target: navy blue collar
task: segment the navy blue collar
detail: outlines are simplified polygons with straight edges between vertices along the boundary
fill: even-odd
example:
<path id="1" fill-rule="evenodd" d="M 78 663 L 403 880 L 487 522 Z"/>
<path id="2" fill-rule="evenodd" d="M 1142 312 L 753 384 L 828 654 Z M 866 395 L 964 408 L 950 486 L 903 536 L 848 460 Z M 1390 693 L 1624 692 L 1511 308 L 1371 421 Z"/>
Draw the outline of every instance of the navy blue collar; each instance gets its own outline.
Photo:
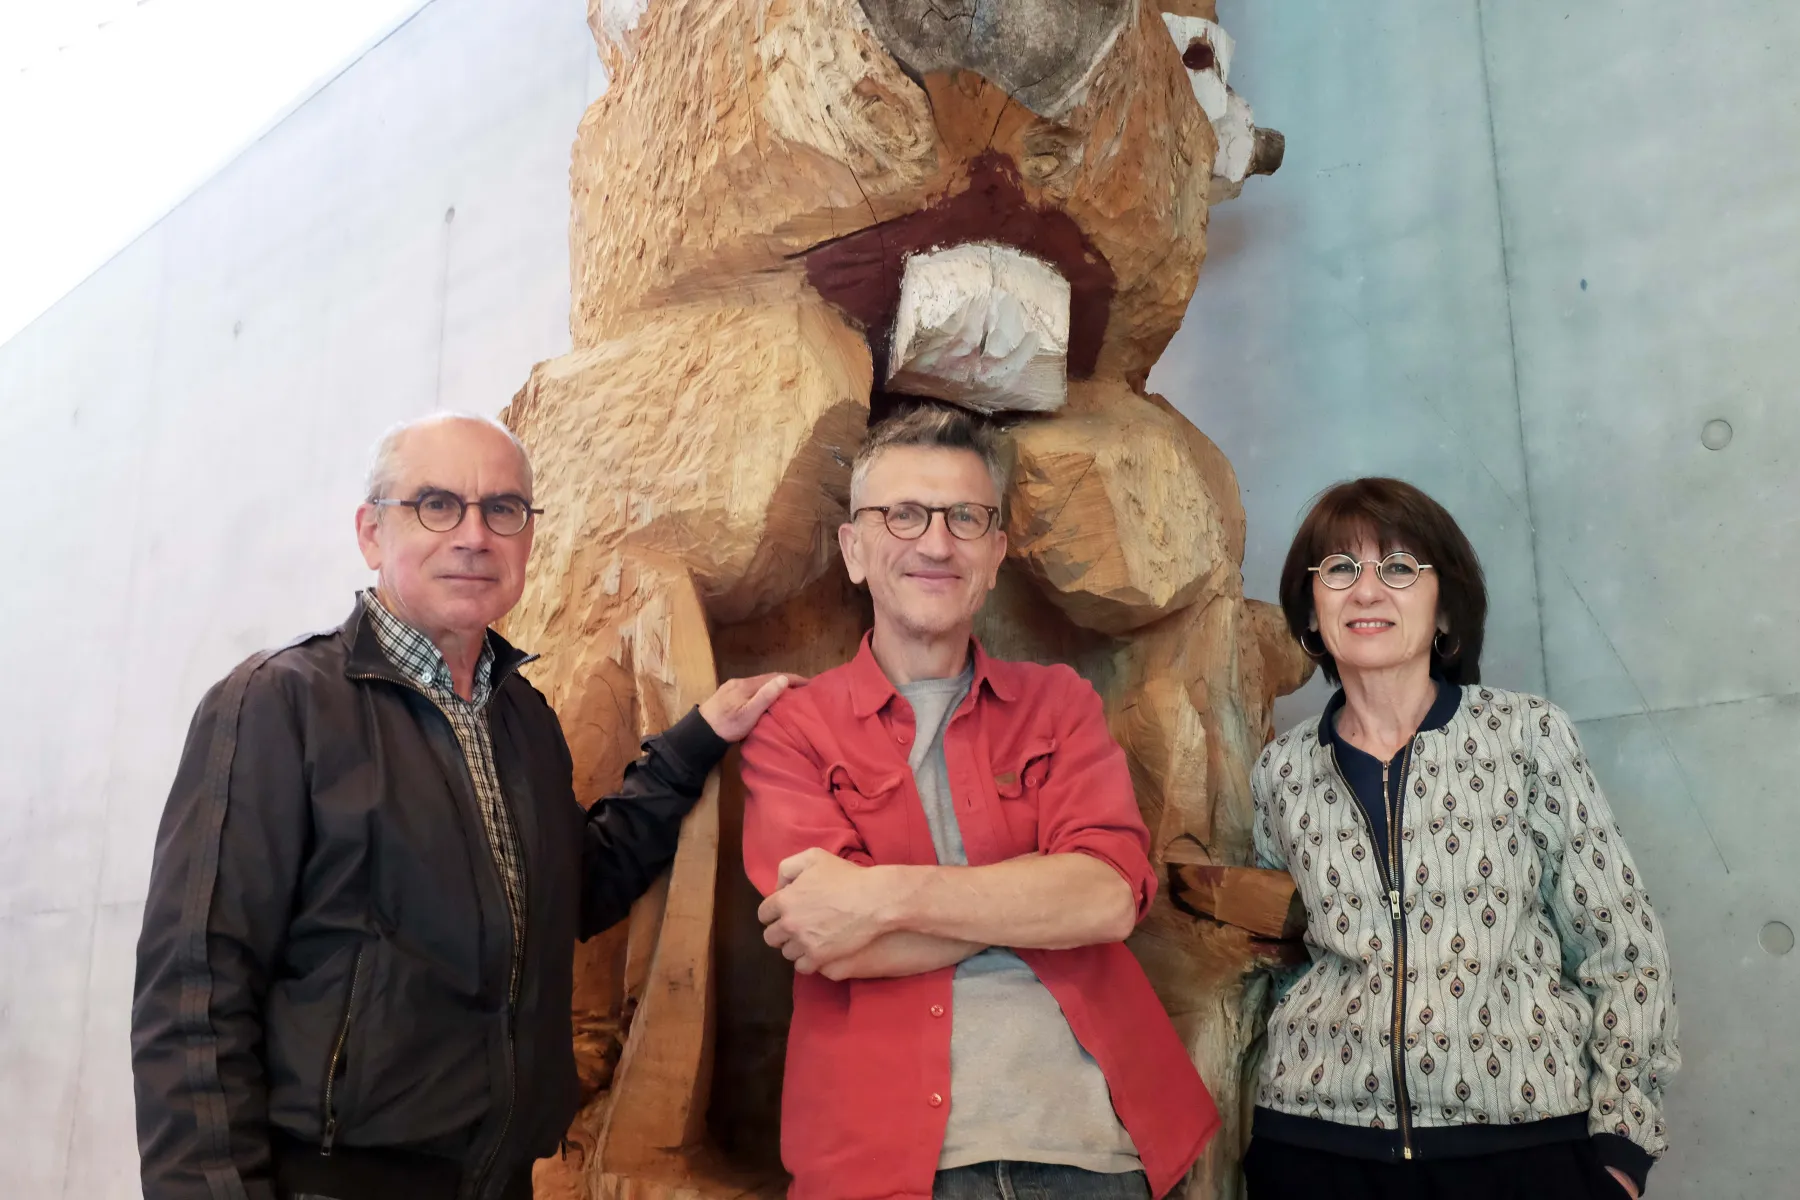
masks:
<path id="1" fill-rule="evenodd" d="M 1414 735 L 1418 733 L 1439 731 L 1447 727 L 1458 711 L 1462 697 L 1462 688 L 1434 675 L 1434 681 L 1437 687 L 1437 696 Z M 1351 749 L 1355 747 L 1341 741 L 1335 729 L 1335 718 L 1346 702 L 1345 692 L 1340 688 L 1329 700 L 1321 716 L 1318 729 L 1319 745 L 1328 748 L 1346 746 Z"/>

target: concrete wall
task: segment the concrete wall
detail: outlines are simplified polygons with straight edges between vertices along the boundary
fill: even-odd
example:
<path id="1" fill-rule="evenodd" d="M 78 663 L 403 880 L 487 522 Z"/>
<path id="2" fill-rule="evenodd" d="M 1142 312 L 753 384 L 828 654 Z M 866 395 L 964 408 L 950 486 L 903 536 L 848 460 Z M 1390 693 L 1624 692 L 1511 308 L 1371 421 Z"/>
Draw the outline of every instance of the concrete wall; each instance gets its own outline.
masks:
<path id="1" fill-rule="evenodd" d="M 132 961 L 155 828 L 188 719 L 201 692 L 247 652 L 341 620 L 365 575 L 351 535 L 365 448 L 391 422 L 443 406 L 497 411 L 538 361 L 567 350 L 567 163 L 576 122 L 603 79 L 578 0 L 436 0 L 0 351 L 0 436 L 20 517 L 1 606 L 12 685 L 0 692 L 0 1122 L 0 1195 L 19 1200 L 97 1200 L 138 1195 L 128 1040 Z"/>
<path id="2" fill-rule="evenodd" d="M 1793 236 L 1800 181 L 1800 83 L 1782 54 L 1800 38 L 1800 11 L 1750 0 L 1630 6 L 1424 0 L 1224 0 L 1222 17 L 1240 43 L 1233 81 L 1289 140 L 1288 164 L 1213 216 L 1211 258 L 1185 328 L 1151 381 L 1217 439 L 1239 468 L 1250 518 L 1249 591 L 1267 597 L 1305 499 L 1334 479 L 1385 471 L 1420 482 L 1461 519 L 1487 564 L 1494 608 L 1485 675 L 1498 684 L 1546 691 L 1576 715 L 1674 939 L 1688 1062 L 1670 1108 L 1676 1149 L 1653 1177 L 1657 1195 L 1692 1200 L 1783 1195 L 1784 1081 L 1800 1063 L 1790 1035 L 1800 958 L 1759 948 L 1764 922 L 1800 923 L 1800 886 L 1782 858 L 1800 849 L 1800 815 L 1782 785 L 1800 771 L 1795 500 L 1800 417 L 1783 386 L 1800 361 L 1800 240 Z M 201 691 L 247 651 L 338 620 L 364 575 L 349 532 L 364 447 L 391 420 L 441 406 L 496 410 L 535 362 L 567 348 L 566 171 L 575 120 L 602 82 L 577 0 L 437 0 L 0 352 L 0 438 L 19 498 L 11 585 L 0 596 L 15 681 L 0 703 L 0 991 L 0 1195 L 38 1199 L 136 1196 L 127 1041 L 131 963 L 154 827 L 188 717 Z M 1702 424 L 1721 417 L 1736 433 L 1723 451 L 1701 447 Z M 1282 706 L 1284 720 L 1318 709 L 1312 689 Z"/>
<path id="3" fill-rule="evenodd" d="M 1482 553 L 1494 608 L 1483 678 L 1503 686 L 1542 690 L 1571 712 L 1648 880 L 1673 945 L 1686 1062 L 1668 1106 L 1674 1148 L 1651 1178 L 1655 1195 L 1700 1200 L 1792 1195 L 1790 1095 L 1799 1060 L 1800 956 L 1761 947 L 1767 922 L 1800 927 L 1800 804 L 1800 469 L 1800 201 L 1800 78 L 1791 67 L 1800 9 L 1741 0 L 1704 5 L 1438 1 L 1221 0 L 1221 19 L 1239 42 L 1232 82 L 1289 141 L 1284 169 L 1213 215 L 1211 256 L 1184 330 L 1152 379 L 1220 443 L 1239 471 L 1251 523 L 1245 577 L 1251 593 L 1272 597 L 1283 554 L 1307 498 L 1333 479 L 1392 472 L 1421 485 L 1451 508 Z M 1703 446 L 1702 429 L 1716 419 L 1734 429 L 1724 450 Z M 1288 720 L 1318 711 L 1318 687 L 1282 706 Z"/>

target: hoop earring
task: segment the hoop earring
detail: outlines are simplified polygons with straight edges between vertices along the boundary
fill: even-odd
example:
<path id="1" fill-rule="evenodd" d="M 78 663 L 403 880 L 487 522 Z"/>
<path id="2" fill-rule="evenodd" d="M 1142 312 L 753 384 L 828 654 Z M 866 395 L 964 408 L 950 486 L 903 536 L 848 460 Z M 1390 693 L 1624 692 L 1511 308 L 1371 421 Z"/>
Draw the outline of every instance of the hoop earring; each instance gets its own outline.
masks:
<path id="1" fill-rule="evenodd" d="M 1458 640 L 1447 650 L 1439 645 L 1440 640 L 1447 635 L 1441 631 L 1433 636 L 1432 649 L 1443 659 L 1448 660 L 1454 657 L 1460 650 L 1460 641 Z"/>
<path id="2" fill-rule="evenodd" d="M 1314 631 L 1304 631 L 1297 639 L 1299 645 L 1303 652 L 1315 660 L 1321 660 L 1327 655 L 1321 633 L 1319 637 L 1320 643 L 1320 650 L 1316 652 L 1307 646 L 1304 639 L 1305 633 Z"/>

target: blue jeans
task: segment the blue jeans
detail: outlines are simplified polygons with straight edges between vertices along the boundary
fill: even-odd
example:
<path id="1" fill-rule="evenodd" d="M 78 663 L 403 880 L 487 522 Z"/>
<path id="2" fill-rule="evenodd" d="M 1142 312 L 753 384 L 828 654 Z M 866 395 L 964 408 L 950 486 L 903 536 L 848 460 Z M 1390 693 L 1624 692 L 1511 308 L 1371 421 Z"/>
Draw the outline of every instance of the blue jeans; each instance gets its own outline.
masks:
<path id="1" fill-rule="evenodd" d="M 1145 1174 L 1141 1171 L 1105 1175 L 1065 1165 L 999 1161 L 979 1163 L 936 1173 L 932 1200 L 1152 1200 Z"/>

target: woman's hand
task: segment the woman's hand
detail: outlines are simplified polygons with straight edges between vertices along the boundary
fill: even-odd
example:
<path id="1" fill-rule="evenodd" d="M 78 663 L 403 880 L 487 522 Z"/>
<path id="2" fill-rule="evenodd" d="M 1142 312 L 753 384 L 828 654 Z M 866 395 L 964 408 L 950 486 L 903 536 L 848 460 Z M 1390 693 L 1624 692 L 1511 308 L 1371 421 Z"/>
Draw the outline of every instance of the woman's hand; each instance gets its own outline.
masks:
<path id="1" fill-rule="evenodd" d="M 1628 1175 L 1616 1168 L 1608 1166 L 1607 1170 L 1625 1191 L 1632 1200 L 1638 1200 L 1639 1193 L 1635 1184 Z"/>

